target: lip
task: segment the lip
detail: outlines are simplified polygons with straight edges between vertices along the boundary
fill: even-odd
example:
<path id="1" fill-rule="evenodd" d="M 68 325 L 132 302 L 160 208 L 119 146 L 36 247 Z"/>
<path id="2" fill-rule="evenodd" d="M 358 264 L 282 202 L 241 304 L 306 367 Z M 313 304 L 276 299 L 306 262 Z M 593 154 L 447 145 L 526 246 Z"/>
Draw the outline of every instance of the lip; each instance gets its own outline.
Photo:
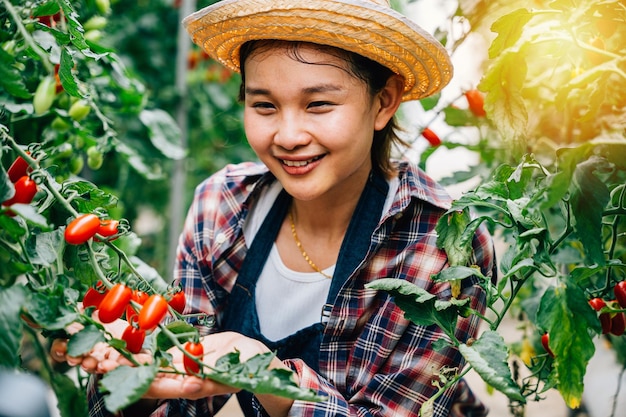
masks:
<path id="1" fill-rule="evenodd" d="M 311 171 L 320 164 L 325 155 L 317 155 L 312 157 L 286 158 L 276 158 L 280 161 L 281 165 L 286 172 L 291 175 L 303 175 Z"/>

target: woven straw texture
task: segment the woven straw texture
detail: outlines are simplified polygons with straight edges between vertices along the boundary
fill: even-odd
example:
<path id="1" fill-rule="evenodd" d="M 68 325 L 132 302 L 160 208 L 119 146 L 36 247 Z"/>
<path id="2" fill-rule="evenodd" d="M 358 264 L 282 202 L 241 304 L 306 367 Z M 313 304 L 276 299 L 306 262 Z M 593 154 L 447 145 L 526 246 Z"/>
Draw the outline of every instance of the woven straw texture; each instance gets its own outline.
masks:
<path id="1" fill-rule="evenodd" d="M 360 54 L 384 65 L 405 78 L 404 101 L 419 99 L 439 92 L 452 78 L 452 68 L 448 54 L 439 42 L 413 22 L 390 8 L 385 0 L 224 0 L 186 17 L 183 22 L 193 41 L 201 47 L 213 58 L 234 71 L 239 71 L 239 50 L 241 45 L 249 40 L 268 39 L 305 41 L 337 47 Z"/>

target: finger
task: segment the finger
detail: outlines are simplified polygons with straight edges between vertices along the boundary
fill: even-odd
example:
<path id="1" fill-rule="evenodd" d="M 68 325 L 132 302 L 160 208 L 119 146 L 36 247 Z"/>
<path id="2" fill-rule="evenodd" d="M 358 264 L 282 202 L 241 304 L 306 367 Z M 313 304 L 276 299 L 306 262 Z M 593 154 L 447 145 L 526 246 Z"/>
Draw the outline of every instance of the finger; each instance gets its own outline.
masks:
<path id="1" fill-rule="evenodd" d="M 57 362 L 66 362 L 67 343 L 67 339 L 55 339 L 52 343 L 50 350 L 52 359 Z"/>
<path id="2" fill-rule="evenodd" d="M 90 373 L 94 373 L 99 363 L 99 361 L 95 358 L 90 356 L 87 356 L 82 360 L 81 364 L 81 368 L 87 372 Z"/>

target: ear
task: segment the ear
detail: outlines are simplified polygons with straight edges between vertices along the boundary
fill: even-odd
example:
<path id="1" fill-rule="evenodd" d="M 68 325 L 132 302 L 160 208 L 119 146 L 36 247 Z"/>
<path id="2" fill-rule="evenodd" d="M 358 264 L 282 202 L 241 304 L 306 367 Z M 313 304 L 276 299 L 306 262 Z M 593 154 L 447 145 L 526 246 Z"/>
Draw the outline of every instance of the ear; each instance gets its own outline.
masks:
<path id="1" fill-rule="evenodd" d="M 394 74 L 388 79 L 384 88 L 376 95 L 375 100 L 379 107 L 376 117 L 374 125 L 375 130 L 382 130 L 397 111 L 401 103 L 404 90 L 404 79 L 399 75 Z"/>

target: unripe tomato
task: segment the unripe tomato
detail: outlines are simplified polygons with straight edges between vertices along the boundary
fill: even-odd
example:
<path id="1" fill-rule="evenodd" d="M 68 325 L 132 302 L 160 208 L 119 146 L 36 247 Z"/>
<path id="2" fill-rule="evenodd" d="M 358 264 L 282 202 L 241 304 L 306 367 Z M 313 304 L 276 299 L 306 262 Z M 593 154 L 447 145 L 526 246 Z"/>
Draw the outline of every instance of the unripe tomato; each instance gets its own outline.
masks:
<path id="1" fill-rule="evenodd" d="M 100 220 L 98 216 L 89 212 L 88 214 L 83 214 L 78 217 L 68 224 L 65 230 L 64 235 L 66 242 L 73 245 L 79 245 L 85 243 L 95 235 L 100 225 Z"/>
<path id="2" fill-rule="evenodd" d="M 554 354 L 550 348 L 549 345 L 549 335 L 548 333 L 544 333 L 541 338 L 541 341 L 542 345 L 546 351 L 550 356 L 554 358 L 555 355 Z"/>
<path id="3" fill-rule="evenodd" d="M 484 97 L 483 93 L 478 90 L 475 89 L 465 92 L 466 99 L 467 99 L 470 111 L 477 117 L 483 117 L 487 115 L 484 109 Z"/>
<path id="4" fill-rule="evenodd" d="M 6 206 L 10 206 L 14 204 L 30 204 L 37 192 L 38 188 L 36 182 L 32 180 L 29 176 L 25 175 L 18 180 L 14 185 L 15 189 L 15 193 L 13 197 L 3 202 L 2 205 Z"/>
<path id="5" fill-rule="evenodd" d="M 35 114 L 40 115 L 47 112 L 50 108 L 55 98 L 56 94 L 56 82 L 54 76 L 45 76 L 40 82 L 37 88 L 33 99 L 33 103 Z"/>
<path id="6" fill-rule="evenodd" d="M 85 31 L 102 29 L 106 27 L 108 21 L 106 17 L 102 16 L 95 15 L 88 20 L 83 24 L 83 27 Z"/>
<path id="7" fill-rule="evenodd" d="M 128 325 L 124 332 L 122 336 L 122 340 L 126 341 L 126 347 L 128 351 L 135 354 L 140 352 L 142 348 L 145 338 L 145 331 L 141 329 L 137 328 L 132 325 Z"/>
<path id="8" fill-rule="evenodd" d="M 616 336 L 621 336 L 626 329 L 626 317 L 623 312 L 619 312 L 612 317 L 611 322 L 611 328 L 610 333 Z"/>
<path id="9" fill-rule="evenodd" d="M 199 342 L 195 342 L 189 341 L 184 346 L 185 351 L 194 357 L 201 361 L 204 353 L 203 345 Z M 198 374 L 200 371 L 200 365 L 189 357 L 185 355 L 183 357 L 183 362 L 185 371 L 189 374 Z"/>
<path id="10" fill-rule="evenodd" d="M 626 281 L 622 281 L 618 283 L 617 283 L 614 288 L 614 293 L 618 303 L 619 304 L 621 308 L 626 308 Z"/>
<path id="11" fill-rule="evenodd" d="M 145 302 L 139 313 L 138 324 L 140 328 L 146 331 L 150 331 L 156 328 L 160 322 L 164 319 L 168 311 L 168 303 L 162 295 L 158 294 L 152 294 Z"/>
<path id="12" fill-rule="evenodd" d="M 143 306 L 146 301 L 149 297 L 149 294 L 139 290 L 133 290 L 131 300 Z M 126 309 L 126 320 L 131 322 L 138 319 L 138 314 L 134 307 L 130 303 Z"/>
<path id="13" fill-rule="evenodd" d="M 94 307 L 98 309 L 107 292 L 106 288 L 103 288 L 101 281 L 98 281 L 95 287 L 89 288 L 85 294 L 83 298 L 83 308 Z"/>
<path id="14" fill-rule="evenodd" d="M 75 175 L 79 174 L 82 170 L 84 166 L 84 160 L 82 156 L 83 155 L 77 155 L 70 160 L 69 164 L 70 172 Z"/>
<path id="15" fill-rule="evenodd" d="M 182 314 L 184 310 L 186 303 L 186 297 L 184 291 L 180 290 L 179 290 L 172 295 L 168 303 L 174 310 L 180 314 Z"/>
<path id="16" fill-rule="evenodd" d="M 422 136 L 429 142 L 432 147 L 436 147 L 441 145 L 442 141 L 441 140 L 436 133 L 434 133 L 431 129 L 427 127 L 422 132 Z"/>
<path id="17" fill-rule="evenodd" d="M 113 286 L 108 292 L 100 304 L 98 312 L 99 319 L 103 323 L 110 323 L 121 317 L 130 301 L 132 296 L 132 290 L 121 282 Z"/>
<path id="18" fill-rule="evenodd" d="M 21 178 L 27 174 L 29 169 L 29 163 L 20 156 L 18 156 L 11 165 L 7 171 L 8 176 L 11 182 L 15 183 Z"/>
<path id="19" fill-rule="evenodd" d="M 98 9 L 101 14 L 105 15 L 109 14 L 111 10 L 110 1 L 111 0 L 96 0 L 96 5 Z"/>
<path id="20" fill-rule="evenodd" d="M 87 149 L 87 163 L 90 168 L 94 170 L 100 169 L 102 165 L 104 160 L 102 152 L 95 147 L 96 146 L 92 146 Z"/>
<path id="21" fill-rule="evenodd" d="M 86 100 L 78 100 L 73 103 L 68 111 L 68 115 L 75 121 L 80 121 L 84 119 L 90 112 L 91 108 Z"/>

